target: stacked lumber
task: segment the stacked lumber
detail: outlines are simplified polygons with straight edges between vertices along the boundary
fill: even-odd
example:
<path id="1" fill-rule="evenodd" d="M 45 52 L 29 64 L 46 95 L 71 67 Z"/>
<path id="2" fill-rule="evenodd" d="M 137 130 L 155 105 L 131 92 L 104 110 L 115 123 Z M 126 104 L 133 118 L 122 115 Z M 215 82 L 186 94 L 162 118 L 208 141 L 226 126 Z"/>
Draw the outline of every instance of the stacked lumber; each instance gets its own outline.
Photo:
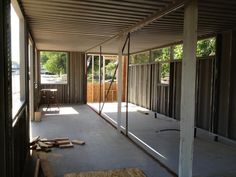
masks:
<path id="1" fill-rule="evenodd" d="M 74 144 L 79 145 L 84 145 L 85 143 L 84 141 L 78 140 L 72 140 L 72 141 L 68 138 L 67 137 L 63 138 L 48 139 L 46 138 L 40 138 L 40 136 L 36 136 L 38 137 L 34 137 L 30 143 L 30 149 L 38 151 L 50 152 L 52 147 L 61 148 L 70 148 L 74 147 Z"/>

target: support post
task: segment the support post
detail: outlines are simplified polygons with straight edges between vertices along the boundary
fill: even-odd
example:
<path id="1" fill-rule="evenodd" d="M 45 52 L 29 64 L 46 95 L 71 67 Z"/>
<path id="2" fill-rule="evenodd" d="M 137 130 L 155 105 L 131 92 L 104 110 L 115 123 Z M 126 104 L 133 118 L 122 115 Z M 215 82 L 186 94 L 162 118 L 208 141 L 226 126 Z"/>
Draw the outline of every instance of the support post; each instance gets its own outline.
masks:
<path id="1" fill-rule="evenodd" d="M 101 106 L 102 94 L 101 96 L 102 92 L 102 68 L 101 70 L 102 64 L 102 56 L 101 52 L 102 48 L 100 45 L 100 49 L 99 62 L 99 114 L 101 114 Z"/>
<path id="2" fill-rule="evenodd" d="M 121 112 L 122 96 L 122 54 L 123 40 L 123 36 L 121 36 L 119 40 L 120 40 L 119 43 L 120 41 L 118 52 L 118 75 L 117 79 L 118 83 L 116 84 L 118 84 L 117 93 L 117 100 L 118 104 L 117 115 L 117 128 L 118 132 L 121 132 L 121 122 L 122 116 Z"/>
<path id="3" fill-rule="evenodd" d="M 183 45 L 183 54 L 182 69 L 181 104 L 181 109 L 180 132 L 180 143 L 179 166 L 179 177 L 192 177 L 193 149 L 194 135 L 195 101 L 195 91 L 196 69 L 196 55 L 197 33 L 197 21 L 198 15 L 197 4 L 197 0 L 193 0 L 186 4 L 184 12 L 184 22 Z"/>
<path id="4" fill-rule="evenodd" d="M 126 136 L 128 136 L 128 126 L 129 120 L 128 122 L 129 108 L 128 110 L 129 106 L 128 103 L 129 105 L 129 72 L 130 56 L 130 33 L 128 33 L 128 50 L 127 54 L 128 56 L 126 64 L 127 66 L 126 76 L 127 80 L 126 85 L 126 129 L 125 127 L 126 132 Z"/>
<path id="5" fill-rule="evenodd" d="M 94 55 L 92 55 L 92 102 L 94 102 Z"/>
<path id="6" fill-rule="evenodd" d="M 103 56 L 103 93 L 102 91 L 103 95 L 102 93 L 103 97 L 103 102 L 105 102 L 105 94 L 106 96 L 105 89 L 105 76 L 106 72 L 105 65 L 106 67 L 105 60 L 105 56 Z M 102 111 L 102 110 L 101 109 L 101 111 Z"/>

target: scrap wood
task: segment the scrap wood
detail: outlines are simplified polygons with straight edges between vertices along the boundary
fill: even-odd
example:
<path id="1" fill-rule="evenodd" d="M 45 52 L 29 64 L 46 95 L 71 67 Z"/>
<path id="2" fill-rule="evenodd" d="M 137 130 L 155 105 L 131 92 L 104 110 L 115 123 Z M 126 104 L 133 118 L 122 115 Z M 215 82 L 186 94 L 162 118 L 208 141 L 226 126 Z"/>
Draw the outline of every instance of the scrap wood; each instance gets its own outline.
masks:
<path id="1" fill-rule="evenodd" d="M 30 146 L 30 149 L 36 149 L 37 145 L 35 144 L 34 144 Z"/>
<path id="2" fill-rule="evenodd" d="M 47 152 L 51 152 L 51 148 L 43 148 L 42 151 Z"/>
<path id="3" fill-rule="evenodd" d="M 55 144 L 54 142 L 43 142 L 46 144 L 52 146 L 56 145 Z"/>
<path id="4" fill-rule="evenodd" d="M 33 145 L 39 140 L 40 136 L 37 136 L 35 137 L 31 140 L 30 145 Z"/>
<path id="5" fill-rule="evenodd" d="M 42 139 L 39 141 L 46 142 L 50 142 L 63 141 L 69 140 L 69 138 L 65 137 L 67 138 L 62 138 L 48 139 Z"/>
<path id="6" fill-rule="evenodd" d="M 41 148 L 39 144 L 37 142 L 36 145 L 36 149 L 37 151 L 41 150 Z"/>
<path id="7" fill-rule="evenodd" d="M 61 148 L 69 148 L 73 147 L 73 145 L 70 141 L 70 144 L 64 144 L 58 146 Z"/>
<path id="8" fill-rule="evenodd" d="M 40 162 L 41 160 L 41 165 L 42 171 L 44 175 L 44 177 L 54 177 L 54 175 L 51 167 L 48 160 L 46 159 L 41 159 Z"/>
<path id="9" fill-rule="evenodd" d="M 72 140 L 72 143 L 75 144 L 80 145 L 84 145 L 85 143 L 85 141 L 77 140 Z"/>
<path id="10" fill-rule="evenodd" d="M 65 138 L 55 138 L 54 141 L 62 141 L 69 140 L 69 138 L 67 137 L 63 137 Z"/>
<path id="11" fill-rule="evenodd" d="M 69 144 L 72 142 L 68 140 L 62 140 L 60 141 L 56 141 L 56 143 L 54 144 L 61 146 L 59 145 Z"/>
<path id="12" fill-rule="evenodd" d="M 147 115 L 148 115 L 150 114 L 146 111 L 141 110 L 137 110 L 137 112 Z"/>
<path id="13" fill-rule="evenodd" d="M 40 160 L 41 162 L 42 159 L 46 159 L 47 161 L 48 157 L 47 153 L 43 152 L 37 152 L 36 155 Z"/>
<path id="14" fill-rule="evenodd" d="M 122 169 L 107 170 L 103 171 L 90 171 L 86 172 L 72 173 L 65 174 L 64 177 L 146 177 L 145 173 L 140 169 L 136 168 L 126 168 Z"/>
<path id="15" fill-rule="evenodd" d="M 49 148 L 53 146 L 51 145 L 49 145 L 43 142 L 39 141 L 38 142 L 39 146 L 42 148 Z"/>
<path id="16" fill-rule="evenodd" d="M 52 142 L 43 142 L 51 148 L 56 146 L 56 143 Z"/>
<path id="17" fill-rule="evenodd" d="M 83 141 L 77 140 L 73 140 L 73 143 L 67 137 L 65 138 L 57 138 L 53 139 L 41 138 L 40 140 L 39 136 L 35 138 L 34 139 L 34 140 L 30 146 L 30 149 L 36 149 L 36 151 L 39 151 L 50 152 L 52 147 L 67 148 L 73 147 L 74 146 L 73 144 L 75 144 L 82 145 L 86 143 Z"/>
<path id="18" fill-rule="evenodd" d="M 37 159 L 36 164 L 35 170 L 34 177 L 38 177 L 40 164 L 40 159 Z"/>
<path id="19" fill-rule="evenodd" d="M 49 140 L 46 138 L 40 138 L 39 140 L 42 142 L 47 142 Z"/>

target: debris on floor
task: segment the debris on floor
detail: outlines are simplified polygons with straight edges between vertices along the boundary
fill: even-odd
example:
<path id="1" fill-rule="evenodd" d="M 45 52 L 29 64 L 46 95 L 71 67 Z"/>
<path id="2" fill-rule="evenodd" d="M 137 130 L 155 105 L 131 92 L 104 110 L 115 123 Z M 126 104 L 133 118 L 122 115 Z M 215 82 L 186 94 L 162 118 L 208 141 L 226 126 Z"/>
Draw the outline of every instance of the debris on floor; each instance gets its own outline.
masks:
<path id="1" fill-rule="evenodd" d="M 76 140 L 72 140 L 72 143 L 75 144 L 80 145 L 84 145 L 86 143 L 84 141 Z"/>
<path id="2" fill-rule="evenodd" d="M 35 168 L 34 177 L 42 177 L 40 176 L 49 177 L 55 177 L 55 176 L 52 169 L 49 161 L 45 152 L 37 152 L 32 155 L 36 158 L 36 163 Z"/>
<path id="3" fill-rule="evenodd" d="M 140 169 L 136 168 L 125 168 L 121 169 L 108 170 L 100 171 L 94 171 L 86 172 L 72 173 L 68 173 L 63 176 L 65 177 L 128 177 L 126 176 L 133 177 L 146 177 L 145 173 Z"/>
<path id="4" fill-rule="evenodd" d="M 76 145 L 84 145 L 85 143 L 85 141 L 77 140 L 72 140 L 72 141 L 68 138 L 67 137 L 63 138 L 48 139 L 46 138 L 40 138 L 40 136 L 36 136 L 38 137 L 34 137 L 30 143 L 30 149 L 38 151 L 50 152 L 52 147 L 63 148 L 70 148 L 74 147 L 74 143 Z"/>
<path id="5" fill-rule="evenodd" d="M 138 110 L 136 111 L 138 112 L 145 115 L 149 115 L 149 112 L 148 111 Z"/>

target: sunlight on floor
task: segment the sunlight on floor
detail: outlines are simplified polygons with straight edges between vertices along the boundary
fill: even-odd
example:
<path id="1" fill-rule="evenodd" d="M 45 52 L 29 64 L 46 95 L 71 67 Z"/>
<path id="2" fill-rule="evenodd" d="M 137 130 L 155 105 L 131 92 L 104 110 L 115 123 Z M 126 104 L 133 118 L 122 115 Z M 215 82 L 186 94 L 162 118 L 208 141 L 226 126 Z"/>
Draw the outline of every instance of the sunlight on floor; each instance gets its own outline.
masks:
<path id="1" fill-rule="evenodd" d="M 77 114 L 76 115 L 80 113 L 72 107 L 61 107 L 59 108 L 55 107 L 51 107 L 53 108 L 50 108 L 46 109 L 48 108 L 43 108 L 44 115 L 70 115 L 75 114 L 73 115 Z"/>
<path id="2" fill-rule="evenodd" d="M 108 102 L 104 104 L 103 111 L 101 112 L 108 113 L 117 113 L 117 109 L 118 103 L 116 102 Z M 131 112 L 137 112 L 138 110 L 141 111 L 149 111 L 148 109 L 140 107 L 139 106 L 137 110 L 137 106 L 131 103 L 129 103 L 128 106 L 128 111 Z M 88 103 L 88 105 L 98 110 L 99 108 L 99 103 Z M 122 110 L 122 112 L 126 112 L 126 103 L 124 102 L 122 102 L 121 112 Z"/>

